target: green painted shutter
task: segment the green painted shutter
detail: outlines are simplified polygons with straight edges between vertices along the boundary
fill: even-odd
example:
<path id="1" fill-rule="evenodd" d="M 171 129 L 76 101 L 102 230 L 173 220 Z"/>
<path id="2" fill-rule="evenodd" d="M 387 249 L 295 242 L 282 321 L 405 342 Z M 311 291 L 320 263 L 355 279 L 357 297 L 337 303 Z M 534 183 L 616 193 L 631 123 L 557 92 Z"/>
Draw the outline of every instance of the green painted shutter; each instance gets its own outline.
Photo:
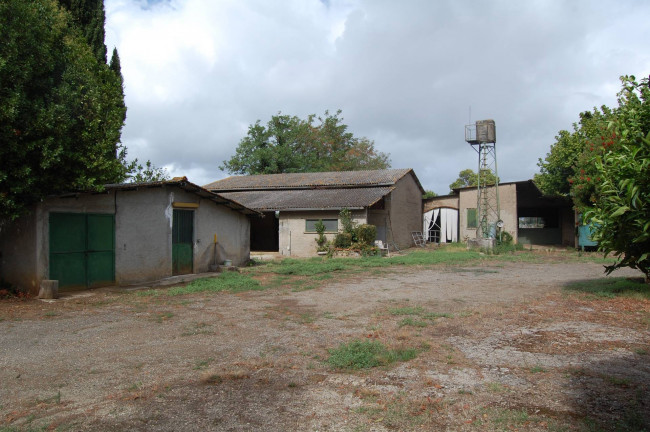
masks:
<path id="1" fill-rule="evenodd" d="M 194 212 L 190 210 L 173 209 L 172 237 L 172 273 L 175 275 L 193 273 L 193 230 Z"/>

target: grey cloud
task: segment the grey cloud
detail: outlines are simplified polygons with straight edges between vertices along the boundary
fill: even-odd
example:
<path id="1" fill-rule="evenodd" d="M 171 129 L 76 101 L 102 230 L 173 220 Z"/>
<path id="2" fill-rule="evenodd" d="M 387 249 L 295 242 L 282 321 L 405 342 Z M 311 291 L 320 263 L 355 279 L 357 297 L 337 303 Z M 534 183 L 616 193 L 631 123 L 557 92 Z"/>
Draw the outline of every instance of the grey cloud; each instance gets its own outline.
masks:
<path id="1" fill-rule="evenodd" d="M 153 4 L 147 11 L 128 0 L 106 0 L 110 34 L 118 43 L 128 91 L 130 75 L 149 74 L 127 97 L 129 112 L 123 139 L 132 154 L 160 165 L 174 164 L 174 175 L 190 169 L 200 184 L 226 175 L 215 168 L 232 154 L 248 125 L 260 119 L 264 122 L 276 112 L 302 116 L 340 108 L 351 132 L 374 140 L 378 149 L 390 153 L 394 167 L 413 167 L 425 187 L 443 194 L 462 168 L 476 168 L 476 153 L 464 142 L 463 127 L 468 121 L 470 105 L 473 119 L 496 119 L 500 178 L 507 181 L 531 178 L 536 171 L 537 158 L 544 157 L 559 130 L 569 128 L 580 112 L 602 104 L 614 105 L 619 75 L 633 73 L 640 75 L 650 72 L 650 56 L 643 43 L 650 38 L 642 17 L 648 17 L 650 6 L 633 1 L 519 2 L 422 1 L 400 2 L 376 1 L 336 1 L 236 2 L 227 6 L 200 0 Z M 180 62 L 155 70 L 133 54 L 149 49 L 166 52 L 159 47 L 138 47 L 140 43 L 156 44 L 156 34 L 141 41 L 123 38 L 136 26 L 144 26 L 156 19 L 171 19 L 176 30 L 200 26 L 199 34 L 216 38 L 208 56 L 205 46 L 178 46 L 166 54 Z M 158 99 L 154 89 L 167 89 L 171 97 Z M 187 26 L 182 19 L 195 20 Z"/>

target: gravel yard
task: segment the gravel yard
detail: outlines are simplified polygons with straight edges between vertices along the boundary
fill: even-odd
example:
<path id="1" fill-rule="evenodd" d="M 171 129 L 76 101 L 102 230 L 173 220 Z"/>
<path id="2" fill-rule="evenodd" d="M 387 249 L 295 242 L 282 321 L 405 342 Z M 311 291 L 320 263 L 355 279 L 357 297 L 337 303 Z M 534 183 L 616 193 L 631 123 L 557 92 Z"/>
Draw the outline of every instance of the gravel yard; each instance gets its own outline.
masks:
<path id="1" fill-rule="evenodd" d="M 635 298 L 604 298 L 562 290 L 570 282 L 603 278 L 602 265 L 591 262 L 567 260 L 553 254 L 540 254 L 534 262 L 485 261 L 471 265 L 390 267 L 327 278 L 303 291 L 281 283 L 261 291 L 204 293 L 166 297 L 103 289 L 67 295 L 55 301 L 25 300 L 0 300 L 0 431 L 25 430 L 297 431 L 482 430 L 650 430 L 650 300 Z M 418 353 L 412 360 L 367 369 L 339 370 L 326 363 L 332 349 L 353 340 L 377 341 L 391 348 L 411 348 Z M 619 270 L 614 276 L 638 277 L 632 270 Z"/>

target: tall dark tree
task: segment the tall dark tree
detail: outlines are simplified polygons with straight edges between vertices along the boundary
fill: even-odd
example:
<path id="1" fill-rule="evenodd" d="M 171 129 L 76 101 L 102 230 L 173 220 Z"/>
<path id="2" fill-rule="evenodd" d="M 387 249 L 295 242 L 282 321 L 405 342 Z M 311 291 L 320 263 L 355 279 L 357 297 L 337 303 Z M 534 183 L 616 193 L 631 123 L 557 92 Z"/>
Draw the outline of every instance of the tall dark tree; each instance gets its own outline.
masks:
<path id="1" fill-rule="evenodd" d="M 105 12 L 103 0 L 59 0 L 59 3 L 70 12 L 74 23 L 79 28 L 86 39 L 98 61 L 105 63 L 107 62 L 107 49 L 105 45 Z"/>
<path id="2" fill-rule="evenodd" d="M 19 216 L 33 203 L 48 195 L 68 190 L 98 188 L 105 184 L 124 180 L 127 174 L 124 162 L 125 150 L 119 143 L 125 112 L 121 83 L 105 62 L 99 61 L 76 26 L 72 25 L 70 14 L 59 6 L 56 0 L 1 0 L 0 6 L 0 116 L 0 222 Z"/>
<path id="3" fill-rule="evenodd" d="M 113 72 L 119 83 L 119 88 L 121 95 L 121 101 L 120 105 L 123 110 L 123 114 L 122 121 L 124 122 L 126 119 L 126 106 L 124 102 L 124 80 L 121 71 L 121 67 L 120 60 L 117 48 L 114 48 L 109 64 L 109 67 Z"/>
<path id="4" fill-rule="evenodd" d="M 126 108 L 124 97 L 123 77 L 121 71 L 120 59 L 116 48 L 113 49 L 112 56 L 109 63 L 107 63 L 107 48 L 105 44 L 105 15 L 104 0 L 59 0 L 59 2 L 70 14 L 72 23 L 78 28 L 85 38 L 97 60 L 100 64 L 108 64 L 109 68 L 113 71 L 119 85 L 118 89 L 120 93 L 120 101 L 117 105 L 121 113 L 122 124 L 126 119 Z M 117 136 L 112 152 L 117 159 L 124 159 L 126 155 L 125 149 L 121 149 L 122 153 L 120 153 L 121 127 L 120 132 Z M 136 161 L 130 163 L 126 170 L 131 171 L 138 165 Z M 111 85 L 116 81 L 110 76 L 107 84 Z"/>

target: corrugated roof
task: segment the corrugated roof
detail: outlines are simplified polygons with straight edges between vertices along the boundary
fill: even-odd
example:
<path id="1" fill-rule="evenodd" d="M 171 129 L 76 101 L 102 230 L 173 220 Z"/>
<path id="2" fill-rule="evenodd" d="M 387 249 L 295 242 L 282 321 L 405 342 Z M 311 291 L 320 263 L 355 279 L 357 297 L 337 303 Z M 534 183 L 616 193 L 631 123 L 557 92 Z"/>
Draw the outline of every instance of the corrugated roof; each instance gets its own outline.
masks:
<path id="1" fill-rule="evenodd" d="M 339 210 L 343 208 L 351 209 L 368 207 L 374 204 L 394 189 L 394 187 L 363 187 L 361 188 L 280 190 L 224 192 L 222 196 L 241 203 L 247 207 L 260 211 L 291 210 L 305 210 L 326 209 Z"/>
<path id="2" fill-rule="evenodd" d="M 104 185 L 105 190 L 136 190 L 142 188 L 149 188 L 167 186 L 167 185 L 176 186 L 207 199 L 209 199 L 216 203 L 232 209 L 241 213 L 251 215 L 259 215 L 259 213 L 233 199 L 228 198 L 220 194 L 208 190 L 188 181 L 186 177 L 175 177 L 171 180 L 157 181 L 153 182 L 133 183 L 110 184 Z M 80 192 L 75 192 L 70 195 L 78 194 Z"/>
<path id="3" fill-rule="evenodd" d="M 241 176 L 233 176 L 207 184 L 204 188 L 215 191 L 258 190 L 291 189 L 324 188 L 358 187 L 391 186 L 408 173 L 412 173 L 412 169 L 386 169 L 384 170 L 348 171 L 330 172 L 293 173 Z M 414 173 L 412 174 L 417 183 L 421 187 Z"/>

